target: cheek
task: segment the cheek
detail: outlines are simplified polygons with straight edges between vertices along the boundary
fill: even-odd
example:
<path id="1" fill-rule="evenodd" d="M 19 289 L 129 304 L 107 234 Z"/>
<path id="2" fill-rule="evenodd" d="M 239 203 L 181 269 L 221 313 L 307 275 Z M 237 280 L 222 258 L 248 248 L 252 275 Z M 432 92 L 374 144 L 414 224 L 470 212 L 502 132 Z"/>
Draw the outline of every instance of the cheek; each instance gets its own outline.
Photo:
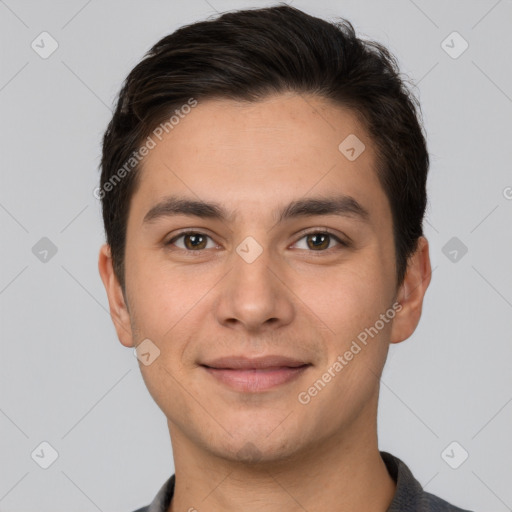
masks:
<path id="1" fill-rule="evenodd" d="M 325 272 L 322 277 L 318 272 L 315 278 L 305 280 L 297 296 L 306 297 L 304 301 L 314 313 L 313 319 L 319 327 L 326 326 L 325 347 L 328 363 L 326 368 L 319 368 L 319 375 L 324 372 L 341 356 L 343 369 L 339 372 L 331 389 L 334 394 L 343 392 L 347 401 L 356 400 L 362 396 L 369 397 L 374 391 L 375 380 L 374 375 L 380 374 L 387 355 L 389 332 L 392 322 L 381 322 L 380 315 L 385 314 L 391 305 L 386 303 L 390 292 L 385 270 L 376 250 L 368 250 L 358 258 L 329 272 Z"/>
<path id="2" fill-rule="evenodd" d="M 148 338 L 156 344 L 161 352 L 161 362 L 174 373 L 180 371 L 182 365 L 192 363 L 188 358 L 185 362 L 183 357 L 190 343 L 194 344 L 201 336 L 207 326 L 207 315 L 211 310 L 209 306 L 211 297 L 207 292 L 212 291 L 222 275 L 222 272 L 192 264 L 178 266 L 172 265 L 163 258 L 146 256 L 138 261 L 134 258 L 132 261 L 130 286 L 133 298 L 133 316 L 141 339 Z"/>
<path id="3" fill-rule="evenodd" d="M 381 313 L 389 306 L 386 302 L 386 297 L 390 294 L 383 276 L 387 274 L 381 267 L 378 259 L 370 256 L 356 262 L 357 256 L 350 262 L 342 263 L 338 268 L 321 269 L 311 273 L 307 278 L 297 282 L 293 289 L 315 315 L 319 323 L 324 324 L 332 335 L 343 338 L 374 323 Z"/>
<path id="4" fill-rule="evenodd" d="M 148 257 L 139 259 L 134 257 L 126 261 L 127 275 L 131 277 L 127 282 L 127 288 L 129 292 L 132 323 L 134 323 L 139 337 L 151 339 L 163 350 L 163 340 L 168 337 L 173 327 L 186 313 L 187 301 L 184 295 L 188 289 L 171 279 L 171 275 L 163 269 L 162 265 Z"/>

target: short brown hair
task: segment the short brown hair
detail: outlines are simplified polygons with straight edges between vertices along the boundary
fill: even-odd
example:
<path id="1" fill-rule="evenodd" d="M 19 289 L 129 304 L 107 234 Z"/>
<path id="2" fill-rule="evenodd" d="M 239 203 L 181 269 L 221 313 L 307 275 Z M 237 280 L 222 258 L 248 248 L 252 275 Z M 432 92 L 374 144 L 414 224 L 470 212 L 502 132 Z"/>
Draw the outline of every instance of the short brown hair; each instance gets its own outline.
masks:
<path id="1" fill-rule="evenodd" d="M 423 233 L 422 224 L 427 202 L 426 187 L 429 158 L 419 116 L 421 112 L 419 103 L 400 77 L 397 61 L 384 46 L 376 42 L 358 38 L 351 23 L 343 18 L 329 23 L 285 4 L 269 8 L 228 12 L 216 18 L 184 26 L 157 42 L 128 75 L 119 94 L 115 111 L 104 135 L 100 187 L 106 239 L 111 248 L 114 270 L 124 291 L 125 287 L 124 262 L 126 231 L 130 200 L 137 188 L 139 163 L 127 173 L 126 164 L 153 130 L 176 109 L 193 99 L 227 98 L 243 101 L 258 101 L 271 94 L 290 91 L 315 94 L 352 109 L 363 123 L 375 144 L 378 160 L 376 172 L 391 207 L 396 258 L 396 274 L 397 286 L 403 283 L 409 256 L 416 250 L 418 239 Z M 122 180 L 119 173 L 124 166 Z"/>

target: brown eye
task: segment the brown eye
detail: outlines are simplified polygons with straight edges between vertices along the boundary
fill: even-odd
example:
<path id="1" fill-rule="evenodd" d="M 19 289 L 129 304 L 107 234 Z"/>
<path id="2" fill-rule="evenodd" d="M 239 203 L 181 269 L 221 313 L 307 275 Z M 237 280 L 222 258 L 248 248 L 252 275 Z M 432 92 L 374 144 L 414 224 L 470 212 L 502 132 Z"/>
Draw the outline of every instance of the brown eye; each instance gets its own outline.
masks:
<path id="1" fill-rule="evenodd" d="M 188 234 L 184 236 L 185 246 L 189 249 L 204 249 L 206 245 L 206 237 L 200 234 Z"/>
<path id="2" fill-rule="evenodd" d="M 170 240 L 166 245 L 175 245 L 179 248 L 184 250 L 193 251 L 197 251 L 206 249 L 212 247 L 207 247 L 207 242 L 210 237 L 202 233 L 196 232 L 185 232 Z M 176 244 L 176 240 L 177 241 L 181 239 L 183 239 L 183 245 Z"/>
<path id="3" fill-rule="evenodd" d="M 330 235 L 323 233 L 319 233 L 317 234 L 307 235 L 308 246 L 313 249 L 328 249 L 330 240 Z"/>
<path id="4" fill-rule="evenodd" d="M 316 252 L 322 252 L 327 250 L 333 248 L 332 241 L 336 242 L 338 246 L 348 247 L 348 243 L 346 243 L 332 233 L 323 231 L 316 231 L 305 234 L 296 244 L 297 245 L 302 240 L 306 240 L 305 247 L 297 247 L 300 249 L 304 249 Z"/>

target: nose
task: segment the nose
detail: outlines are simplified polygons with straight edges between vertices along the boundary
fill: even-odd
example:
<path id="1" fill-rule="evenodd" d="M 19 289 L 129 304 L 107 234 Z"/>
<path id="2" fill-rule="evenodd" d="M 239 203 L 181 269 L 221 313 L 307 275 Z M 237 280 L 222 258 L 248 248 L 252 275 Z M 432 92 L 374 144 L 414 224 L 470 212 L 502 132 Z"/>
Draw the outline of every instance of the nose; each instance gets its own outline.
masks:
<path id="1" fill-rule="evenodd" d="M 256 248 L 249 241 L 249 245 L 240 245 L 237 252 L 233 252 L 231 269 L 226 276 L 220 283 L 218 299 L 215 305 L 215 313 L 218 322 L 224 326 L 252 333 L 275 329 L 291 323 L 296 313 L 296 309 L 292 300 L 293 293 L 286 283 L 287 279 L 287 265 L 280 265 L 276 258 L 272 256 L 268 249 L 260 247 L 255 254 Z"/>

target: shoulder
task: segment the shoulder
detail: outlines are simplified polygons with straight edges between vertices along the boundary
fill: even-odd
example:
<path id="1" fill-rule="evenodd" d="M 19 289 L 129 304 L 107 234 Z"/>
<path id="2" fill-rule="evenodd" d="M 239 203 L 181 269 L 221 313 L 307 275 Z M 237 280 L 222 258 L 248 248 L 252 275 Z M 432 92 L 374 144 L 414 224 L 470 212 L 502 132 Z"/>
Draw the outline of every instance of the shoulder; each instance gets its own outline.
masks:
<path id="1" fill-rule="evenodd" d="M 390 474 L 396 483 L 396 489 L 394 498 L 387 512 L 400 512 L 404 511 L 408 512 L 412 511 L 419 512 L 472 512 L 467 510 L 459 508 L 440 498 L 432 494 L 425 492 L 408 467 L 403 461 L 387 452 L 380 452 L 383 459 Z"/>
<path id="2" fill-rule="evenodd" d="M 174 491 L 175 479 L 174 473 L 161 487 L 156 495 L 150 504 L 144 507 L 138 509 L 132 512 L 166 512 L 170 505 Z"/>
<path id="3" fill-rule="evenodd" d="M 423 506 L 426 511 L 439 512 L 472 512 L 465 509 L 461 509 L 438 497 L 429 493 L 423 492 L 422 497 L 421 496 Z"/>

